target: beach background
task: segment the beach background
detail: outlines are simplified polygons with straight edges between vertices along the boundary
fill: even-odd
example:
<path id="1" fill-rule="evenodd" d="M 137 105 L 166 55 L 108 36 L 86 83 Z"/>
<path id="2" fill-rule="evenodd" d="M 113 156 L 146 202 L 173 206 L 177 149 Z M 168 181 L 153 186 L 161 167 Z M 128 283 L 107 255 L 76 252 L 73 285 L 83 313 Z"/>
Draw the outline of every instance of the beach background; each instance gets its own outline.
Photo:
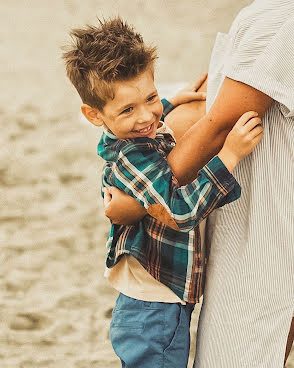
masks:
<path id="1" fill-rule="evenodd" d="M 105 252 L 105 242 L 109 224 L 103 215 L 103 208 L 100 196 L 100 178 L 102 162 L 96 155 L 96 146 L 100 132 L 82 119 L 80 113 L 80 99 L 66 77 L 61 56 L 61 46 L 69 42 L 68 32 L 72 28 L 95 22 L 97 17 L 121 16 L 143 34 L 146 42 L 157 44 L 159 53 L 156 74 L 156 79 L 162 91 L 168 91 L 194 79 L 207 70 L 210 54 L 217 31 L 227 32 L 234 17 L 241 8 L 249 4 L 250 0 L 144 0 L 82 0 L 11 0 L 0 2 L 0 53 L 1 73 L 0 112 L 1 118 L 0 205 L 0 368 L 117 368 L 121 365 L 112 350 L 109 339 L 109 325 L 116 294 L 107 284 L 103 277 Z M 195 336 L 199 306 L 193 316 L 193 336 Z M 287 368 L 294 367 L 293 353 Z"/>

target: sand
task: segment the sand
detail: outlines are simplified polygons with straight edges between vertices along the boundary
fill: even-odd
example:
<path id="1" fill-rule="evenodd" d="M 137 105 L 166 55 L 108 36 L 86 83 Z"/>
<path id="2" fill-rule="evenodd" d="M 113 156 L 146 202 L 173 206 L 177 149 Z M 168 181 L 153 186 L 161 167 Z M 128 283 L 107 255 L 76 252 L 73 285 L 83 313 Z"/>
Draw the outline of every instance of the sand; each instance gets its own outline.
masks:
<path id="1" fill-rule="evenodd" d="M 71 28 L 94 22 L 96 17 L 120 14 L 142 32 L 146 40 L 158 45 L 160 58 L 157 67 L 156 77 L 159 84 L 189 82 L 206 70 L 216 31 L 226 32 L 237 11 L 251 1 L 217 0 L 196 1 L 152 0 L 147 1 L 79 0 L 12 0 L 0 3 L 0 37 L 1 88 L 0 101 L 1 129 L 0 192 L 0 240 L 1 244 L 0 271 L 0 368 L 113 368 L 121 366 L 111 348 L 108 333 L 112 307 L 117 296 L 103 278 L 106 236 L 109 225 L 104 216 L 99 186 L 102 163 L 96 155 L 96 146 L 100 133 L 82 120 L 79 111 L 80 100 L 65 76 L 60 47 L 69 41 L 67 34 Z M 193 318 L 193 332 L 196 328 L 197 312 Z M 294 367 L 294 355 L 288 367 Z"/>

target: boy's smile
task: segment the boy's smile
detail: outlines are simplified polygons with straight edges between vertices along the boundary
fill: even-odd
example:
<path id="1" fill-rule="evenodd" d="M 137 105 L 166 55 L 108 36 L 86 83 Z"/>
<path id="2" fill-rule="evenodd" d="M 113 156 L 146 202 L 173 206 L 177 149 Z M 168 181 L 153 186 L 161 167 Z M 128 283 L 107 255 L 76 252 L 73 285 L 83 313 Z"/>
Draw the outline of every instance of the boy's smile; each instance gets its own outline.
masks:
<path id="1" fill-rule="evenodd" d="M 137 134 L 140 134 L 140 136 L 148 136 L 153 132 L 155 125 L 155 123 L 152 123 L 152 124 L 145 128 L 138 130 L 136 130 L 132 131 Z"/>
<path id="2" fill-rule="evenodd" d="M 153 72 L 148 69 L 136 77 L 130 80 L 114 82 L 114 99 L 107 102 L 102 111 L 97 111 L 97 120 L 95 125 L 103 125 L 119 138 L 131 138 L 144 137 L 155 138 L 157 128 L 163 111 L 163 107 L 154 84 Z"/>

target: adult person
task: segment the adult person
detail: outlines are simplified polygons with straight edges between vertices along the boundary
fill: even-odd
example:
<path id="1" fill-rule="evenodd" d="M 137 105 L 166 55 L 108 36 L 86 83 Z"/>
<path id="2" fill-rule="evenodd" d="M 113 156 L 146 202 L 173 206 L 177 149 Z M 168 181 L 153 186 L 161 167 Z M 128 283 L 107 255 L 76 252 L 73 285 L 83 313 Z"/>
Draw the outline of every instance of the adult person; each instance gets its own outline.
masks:
<path id="1" fill-rule="evenodd" d="M 237 167 L 235 174 L 242 187 L 242 198 L 235 203 L 213 213 L 207 224 L 207 234 L 210 252 L 203 306 L 199 321 L 195 367 L 199 368 L 220 367 L 268 367 L 276 368 L 283 366 L 286 343 L 293 313 L 294 299 L 294 197 L 293 193 L 294 171 L 294 2 L 290 0 L 256 0 L 249 6 L 243 9 L 236 18 L 228 34 L 218 34 L 210 62 L 207 93 L 207 109 L 216 110 L 217 105 L 226 107 L 215 114 L 216 122 L 220 113 L 226 120 L 236 109 L 235 104 L 239 104 L 239 112 L 256 107 L 251 99 L 254 95 L 258 97 L 263 93 L 269 97 L 257 103 L 267 110 L 263 118 L 264 137 L 258 149 Z M 293 323 L 289 335 L 287 355 L 293 339 Z M 183 109 L 179 113 L 183 121 Z"/>
<path id="2" fill-rule="evenodd" d="M 176 177 L 183 183 L 191 181 L 193 177 L 191 168 L 201 168 L 217 151 L 237 118 L 249 110 L 259 111 L 265 131 L 264 138 L 257 150 L 237 167 L 235 174 L 242 187 L 242 195 L 239 201 L 217 211 L 209 219 L 206 232 L 210 251 L 203 305 L 199 323 L 195 367 L 200 368 L 224 367 L 275 368 L 283 366 L 285 348 L 293 314 L 294 298 L 294 197 L 293 193 L 294 177 L 294 38 L 294 2 L 290 0 L 255 0 L 251 5 L 243 9 L 236 18 L 228 34 L 218 34 L 210 63 L 207 93 L 207 114 L 181 138 L 169 156 L 169 163 Z M 204 147 L 201 143 L 208 135 L 213 137 L 210 144 Z M 184 110 L 181 110 L 180 120 L 185 121 Z M 187 155 L 189 160 L 182 160 Z"/>

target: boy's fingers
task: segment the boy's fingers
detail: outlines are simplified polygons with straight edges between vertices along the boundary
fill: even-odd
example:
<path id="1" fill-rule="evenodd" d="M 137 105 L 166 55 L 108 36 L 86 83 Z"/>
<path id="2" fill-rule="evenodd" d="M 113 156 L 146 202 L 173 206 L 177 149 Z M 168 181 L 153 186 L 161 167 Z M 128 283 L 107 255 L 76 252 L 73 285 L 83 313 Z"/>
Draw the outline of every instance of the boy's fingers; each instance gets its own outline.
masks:
<path id="1" fill-rule="evenodd" d="M 256 126 L 261 125 L 261 119 L 259 117 L 255 117 L 253 118 L 252 118 L 246 123 L 244 128 L 249 132 L 249 131 L 253 130 Z"/>
<path id="2" fill-rule="evenodd" d="M 199 95 L 199 99 L 206 100 L 207 95 L 206 92 L 196 92 L 197 95 Z"/>
<path id="3" fill-rule="evenodd" d="M 255 136 L 251 141 L 254 145 L 257 145 L 261 140 L 263 137 L 264 133 L 262 130 L 262 132 Z"/>
<path id="4" fill-rule="evenodd" d="M 258 113 L 254 111 L 250 111 L 245 113 L 239 118 L 238 123 L 239 124 L 243 126 L 251 119 L 258 116 Z"/>
<path id="5" fill-rule="evenodd" d="M 190 98 L 193 100 L 206 100 L 206 92 L 193 92 L 190 94 Z"/>
<path id="6" fill-rule="evenodd" d="M 205 81 L 207 79 L 208 73 L 205 73 L 195 82 L 194 87 L 194 91 L 197 91 Z"/>
<path id="7" fill-rule="evenodd" d="M 185 103 L 197 100 L 204 101 L 202 100 L 206 100 L 206 93 L 204 92 L 196 92 L 188 91 L 184 93 L 183 93 L 180 100 L 182 102 L 180 103 Z"/>
<path id="8" fill-rule="evenodd" d="M 264 133 L 264 128 L 262 126 L 258 126 L 253 129 L 252 129 L 248 135 L 248 139 L 251 141 L 255 139 L 257 137 Z"/>

